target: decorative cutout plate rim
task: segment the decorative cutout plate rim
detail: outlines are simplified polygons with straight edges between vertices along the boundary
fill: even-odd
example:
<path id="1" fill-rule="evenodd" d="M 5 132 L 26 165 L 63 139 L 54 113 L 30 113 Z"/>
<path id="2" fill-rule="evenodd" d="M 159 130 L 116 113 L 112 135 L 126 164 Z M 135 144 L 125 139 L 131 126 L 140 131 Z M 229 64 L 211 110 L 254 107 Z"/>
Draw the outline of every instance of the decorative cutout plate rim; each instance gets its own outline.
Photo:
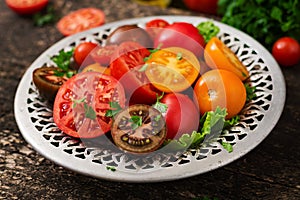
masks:
<path id="1" fill-rule="evenodd" d="M 262 142 L 275 126 L 283 110 L 286 92 L 284 79 L 281 70 L 271 55 L 262 45 L 246 34 L 232 27 L 211 19 L 195 16 L 152 16 L 150 17 L 128 19 L 111 23 L 62 39 L 49 48 L 37 58 L 27 70 L 20 81 L 15 97 L 14 109 L 16 121 L 25 140 L 38 152 L 45 157 L 64 167 L 75 171 L 79 173 L 108 180 L 130 182 L 151 182 L 166 181 L 189 177 L 210 171 L 225 165 L 243 156 Z M 258 98 L 248 103 L 242 112 L 241 122 L 224 134 L 219 139 L 231 142 L 234 146 L 233 152 L 229 153 L 220 147 L 217 143 L 205 149 L 203 154 L 199 149 L 185 152 L 183 159 L 173 162 L 160 157 L 160 162 L 144 163 L 138 165 L 136 160 L 130 160 L 124 155 L 116 153 L 111 154 L 104 149 L 97 150 L 85 147 L 81 142 L 64 135 L 56 127 L 52 119 L 52 111 L 39 97 L 32 83 L 32 73 L 34 69 L 50 62 L 50 56 L 62 49 L 66 50 L 84 40 L 104 42 L 105 35 L 118 26 L 126 24 L 136 23 L 142 26 L 148 21 L 155 18 L 161 18 L 170 22 L 181 21 L 189 22 L 195 25 L 203 21 L 211 20 L 222 29 L 218 37 L 226 43 L 238 56 L 251 72 L 251 83 L 258 88 L 257 92 Z M 110 166 L 116 166 L 115 170 L 111 170 Z"/>

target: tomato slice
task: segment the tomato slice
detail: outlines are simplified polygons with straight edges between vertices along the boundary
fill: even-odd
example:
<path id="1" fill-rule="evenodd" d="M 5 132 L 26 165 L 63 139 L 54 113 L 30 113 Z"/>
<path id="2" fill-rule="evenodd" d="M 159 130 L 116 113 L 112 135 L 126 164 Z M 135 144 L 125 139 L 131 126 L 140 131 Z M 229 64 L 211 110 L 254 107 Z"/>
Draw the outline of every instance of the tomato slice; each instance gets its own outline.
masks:
<path id="1" fill-rule="evenodd" d="M 144 72 L 138 71 L 145 63 L 144 58 L 150 55 L 149 50 L 139 44 L 135 42 L 129 42 L 124 42 L 120 44 L 120 45 L 112 57 L 112 61 L 110 65 L 111 75 L 113 76 L 121 82 L 125 89 L 127 97 L 127 99 L 130 99 L 130 103 L 136 103 L 151 104 L 155 103 L 156 99 L 156 95 L 160 93 L 149 81 Z"/>
<path id="2" fill-rule="evenodd" d="M 109 45 L 105 46 L 98 46 L 91 54 L 91 56 L 95 62 L 97 62 L 102 65 L 106 66 L 109 65 L 112 56 L 114 52 L 117 48 L 119 46 L 115 45 Z"/>
<path id="3" fill-rule="evenodd" d="M 40 11 L 45 7 L 46 7 L 49 1 L 47 0 L 7 0 L 5 1 L 8 7 L 15 12 L 22 15 L 28 15 L 33 14 Z"/>
<path id="4" fill-rule="evenodd" d="M 99 9 L 93 8 L 83 8 L 72 12 L 60 19 L 57 25 L 58 30 L 65 36 L 71 35 L 76 33 L 96 27 L 101 25 L 105 23 L 105 15 L 103 11 Z"/>
<path id="5" fill-rule="evenodd" d="M 166 92 L 180 92 L 186 89 L 191 86 L 198 76 L 200 71 L 200 65 L 198 60 L 194 54 L 189 50 L 178 47 L 170 47 L 159 50 L 152 54 L 146 62 L 148 66 L 146 70 L 146 75 L 150 81 L 155 87 L 161 91 Z"/>
<path id="6" fill-rule="evenodd" d="M 216 37 L 213 37 L 207 44 L 205 47 L 204 51 L 205 51 L 204 55 L 205 61 L 209 67 L 213 68 L 214 69 L 222 69 L 230 71 L 236 74 L 242 81 L 248 78 L 249 77 L 249 73 L 245 66 L 242 63 L 235 54 L 235 53 L 230 50 L 223 42 Z"/>
<path id="7" fill-rule="evenodd" d="M 104 134 L 110 130 L 112 119 L 105 116 L 106 111 L 110 109 L 109 102 L 118 102 L 121 107 L 125 107 L 125 96 L 124 89 L 118 81 L 111 76 L 106 75 L 96 72 L 83 72 L 75 75 L 62 85 L 56 96 L 53 108 L 53 119 L 56 124 L 64 133 L 77 138 L 92 138 L 100 136 Z"/>

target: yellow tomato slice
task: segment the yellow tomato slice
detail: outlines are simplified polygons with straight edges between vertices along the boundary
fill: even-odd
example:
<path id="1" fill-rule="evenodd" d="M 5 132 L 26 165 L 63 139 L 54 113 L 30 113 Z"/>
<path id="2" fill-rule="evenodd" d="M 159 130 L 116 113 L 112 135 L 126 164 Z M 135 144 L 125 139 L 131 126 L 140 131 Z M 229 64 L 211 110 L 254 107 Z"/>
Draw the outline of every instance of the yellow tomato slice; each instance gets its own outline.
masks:
<path id="1" fill-rule="evenodd" d="M 243 81 L 249 77 L 249 73 L 245 66 L 242 63 L 230 48 L 229 48 L 220 40 L 216 37 L 213 37 L 206 45 L 204 51 L 205 51 L 204 56 L 205 61 L 209 67 L 213 68 L 214 69 L 222 69 L 230 71 L 234 73 Z"/>
<path id="2" fill-rule="evenodd" d="M 165 92 L 179 92 L 183 91 L 192 85 L 197 78 L 199 74 L 200 70 L 200 65 L 198 60 L 194 54 L 190 51 L 179 47 L 169 47 L 157 51 L 151 54 L 149 58 L 146 62 L 147 68 L 145 73 L 150 82 L 159 90 Z"/>

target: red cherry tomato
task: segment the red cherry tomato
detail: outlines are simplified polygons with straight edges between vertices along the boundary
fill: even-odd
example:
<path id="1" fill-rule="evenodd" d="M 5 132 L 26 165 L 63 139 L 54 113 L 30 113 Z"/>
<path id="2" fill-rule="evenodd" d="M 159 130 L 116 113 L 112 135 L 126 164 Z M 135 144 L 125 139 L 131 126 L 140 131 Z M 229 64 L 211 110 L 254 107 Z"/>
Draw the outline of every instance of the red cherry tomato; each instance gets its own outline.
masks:
<path id="1" fill-rule="evenodd" d="M 132 103 L 136 103 L 151 104 L 156 101 L 156 95 L 160 92 L 151 85 L 144 72 L 138 71 L 145 63 L 144 58 L 150 55 L 149 50 L 139 44 L 135 42 L 130 41 L 121 43 L 113 55 L 112 60 L 110 66 L 111 71 L 111 75 L 120 81 L 124 87 L 128 97 L 127 99 Z"/>
<path id="2" fill-rule="evenodd" d="M 217 14 L 218 0 L 183 0 L 183 1 L 187 8 L 194 11 L 206 13 L 211 14 Z"/>
<path id="3" fill-rule="evenodd" d="M 192 24 L 184 22 L 176 22 L 172 24 L 165 27 L 157 36 L 154 40 L 154 47 L 156 47 L 160 46 L 161 48 L 170 47 L 179 47 L 187 49 L 194 53 L 197 57 L 201 57 L 203 53 L 203 49 L 205 45 L 205 41 L 203 37 L 199 32 L 197 28 L 192 25 Z"/>
<path id="4" fill-rule="evenodd" d="M 191 132 L 195 130 L 197 131 L 198 130 L 199 122 L 199 116 L 200 116 L 198 108 L 197 108 L 195 103 L 186 95 L 179 93 L 169 93 L 164 96 L 160 101 L 162 103 L 166 104 L 168 107 L 165 117 L 167 128 L 167 139 L 176 139 L 180 138 L 181 135 L 187 133 L 193 133 Z"/>
<path id="5" fill-rule="evenodd" d="M 76 47 L 74 51 L 74 55 L 73 56 L 76 63 L 79 67 L 84 64 L 85 65 L 91 64 L 93 60 L 92 59 L 90 55 L 90 54 L 98 45 L 94 43 L 90 42 L 84 42 L 82 43 L 81 43 L 77 46 Z"/>
<path id="6" fill-rule="evenodd" d="M 163 28 L 169 25 L 170 24 L 166 21 L 162 19 L 153 19 L 146 23 L 146 30 L 153 39 L 157 36 L 162 29 Z"/>
<path id="7" fill-rule="evenodd" d="M 279 64 L 283 66 L 292 66 L 297 64 L 300 60 L 300 44 L 294 39 L 290 37 L 282 37 L 275 42 L 272 49 L 272 53 L 274 57 Z"/>
<path id="8" fill-rule="evenodd" d="M 5 0 L 6 3 L 9 8 L 18 14 L 24 15 L 28 15 L 33 14 L 40 11 L 45 7 L 47 6 L 48 2 L 48 0 Z"/>
<path id="9" fill-rule="evenodd" d="M 105 23 L 105 15 L 103 11 L 99 9 L 93 8 L 83 8 L 72 12 L 60 19 L 57 25 L 58 30 L 65 36 L 66 36 L 80 32 L 86 30 L 99 26 Z"/>
<path id="10" fill-rule="evenodd" d="M 96 72 L 84 72 L 75 75 L 61 86 L 56 96 L 53 108 L 53 119 L 59 129 L 70 136 L 78 138 L 92 138 L 100 136 L 109 131 L 111 126 L 112 120 L 111 118 L 105 116 L 106 111 L 110 109 L 109 103 L 113 101 L 118 102 L 121 107 L 125 107 L 125 96 L 124 89 L 118 81 L 111 76 Z"/>
<path id="11" fill-rule="evenodd" d="M 96 62 L 102 65 L 106 66 L 110 64 L 111 58 L 114 52 L 117 48 L 119 46 L 115 45 L 109 45 L 102 47 L 103 46 L 98 46 L 91 54 L 91 56 L 95 62 Z"/>

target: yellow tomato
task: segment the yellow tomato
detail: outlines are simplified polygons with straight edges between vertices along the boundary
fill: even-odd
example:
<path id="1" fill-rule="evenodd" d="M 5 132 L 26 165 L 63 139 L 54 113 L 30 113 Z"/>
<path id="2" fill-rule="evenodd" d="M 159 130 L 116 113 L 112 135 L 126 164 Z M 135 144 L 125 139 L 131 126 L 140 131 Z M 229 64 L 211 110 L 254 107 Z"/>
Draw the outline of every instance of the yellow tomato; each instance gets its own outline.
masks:
<path id="1" fill-rule="evenodd" d="M 216 37 L 213 37 L 206 45 L 204 51 L 204 55 L 205 61 L 210 68 L 215 69 L 222 69 L 230 71 L 234 73 L 243 81 L 249 77 L 249 73 L 245 66 L 242 63 L 230 48 L 229 48 L 220 40 Z"/>
<path id="2" fill-rule="evenodd" d="M 146 69 L 145 73 L 150 82 L 159 90 L 165 92 L 180 92 L 190 87 L 197 78 L 199 74 L 200 70 L 200 65 L 198 60 L 194 54 L 189 50 L 178 47 L 169 47 L 157 51 L 151 54 L 146 62 L 147 69 Z"/>

